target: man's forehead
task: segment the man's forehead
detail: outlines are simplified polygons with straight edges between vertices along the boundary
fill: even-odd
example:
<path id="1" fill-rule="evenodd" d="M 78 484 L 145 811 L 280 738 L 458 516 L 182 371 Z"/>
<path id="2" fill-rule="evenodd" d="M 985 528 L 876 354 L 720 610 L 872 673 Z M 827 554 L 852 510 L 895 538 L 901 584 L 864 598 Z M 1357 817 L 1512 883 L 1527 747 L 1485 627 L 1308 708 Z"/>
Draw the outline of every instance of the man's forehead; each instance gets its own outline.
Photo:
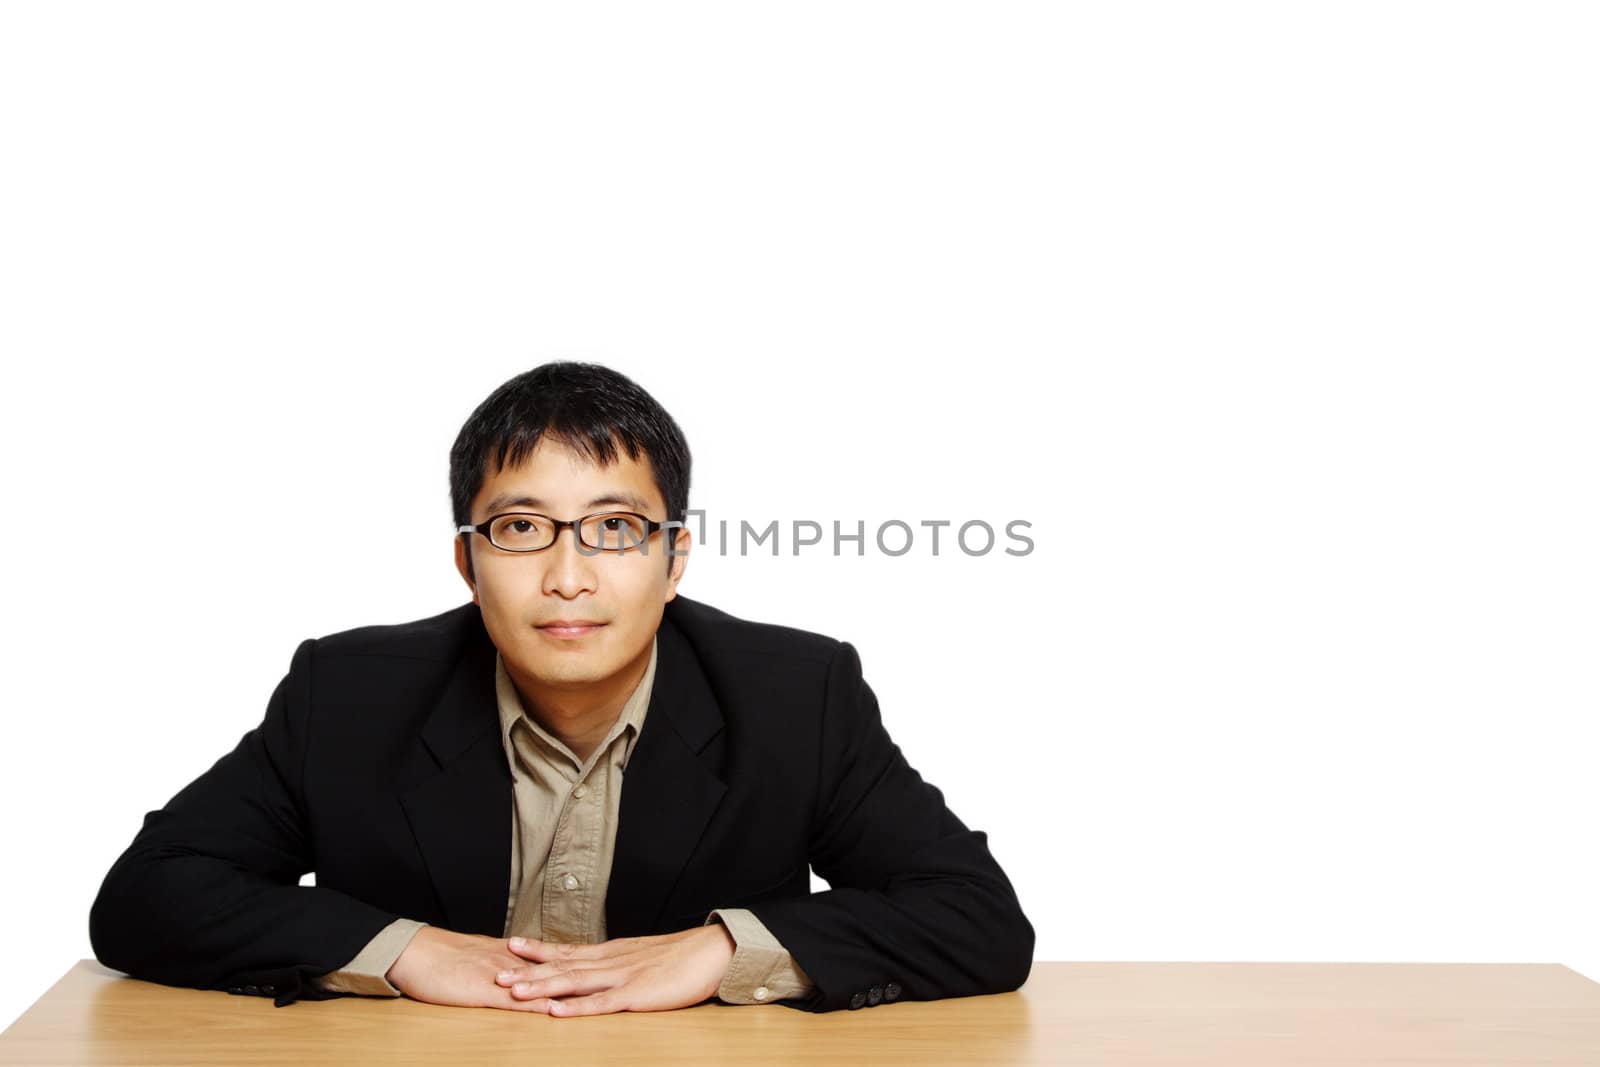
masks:
<path id="1" fill-rule="evenodd" d="M 545 440 L 521 462 L 490 472 L 481 491 L 486 497 L 484 507 L 492 513 L 518 507 L 536 510 L 573 506 L 587 509 L 614 507 L 648 513 L 656 510 L 658 495 L 647 456 L 634 459 L 619 451 L 615 462 L 602 466 L 565 444 Z"/>

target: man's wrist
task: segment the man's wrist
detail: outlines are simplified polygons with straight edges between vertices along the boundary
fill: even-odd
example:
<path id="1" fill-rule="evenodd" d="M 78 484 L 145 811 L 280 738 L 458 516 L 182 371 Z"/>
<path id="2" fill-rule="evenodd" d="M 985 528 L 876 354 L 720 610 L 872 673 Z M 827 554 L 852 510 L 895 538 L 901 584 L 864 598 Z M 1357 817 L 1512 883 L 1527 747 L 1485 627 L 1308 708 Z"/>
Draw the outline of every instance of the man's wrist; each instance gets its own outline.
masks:
<path id="1" fill-rule="evenodd" d="M 814 987 L 790 954 L 752 912 L 746 909 L 712 909 L 703 925 L 723 926 L 736 947 L 717 990 L 717 997 L 725 1003 L 745 1005 L 771 1003 L 789 997 L 804 995 Z"/>
<path id="2" fill-rule="evenodd" d="M 403 993 L 404 989 L 401 983 L 406 967 L 408 955 L 413 962 L 426 951 L 428 945 L 438 934 L 438 928 L 423 923 L 413 934 L 388 969 L 384 977 L 390 984 Z"/>

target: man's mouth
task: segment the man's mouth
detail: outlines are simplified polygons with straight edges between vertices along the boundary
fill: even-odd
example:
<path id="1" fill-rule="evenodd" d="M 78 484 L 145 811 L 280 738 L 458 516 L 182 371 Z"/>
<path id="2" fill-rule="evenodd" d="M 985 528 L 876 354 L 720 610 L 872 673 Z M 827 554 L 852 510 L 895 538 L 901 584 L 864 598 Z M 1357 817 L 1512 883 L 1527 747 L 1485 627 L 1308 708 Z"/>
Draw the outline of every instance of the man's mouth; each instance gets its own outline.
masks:
<path id="1" fill-rule="evenodd" d="M 596 632 L 606 624 L 594 620 L 572 619 L 563 619 L 540 625 L 536 628 L 550 636 L 560 638 L 580 638 Z"/>

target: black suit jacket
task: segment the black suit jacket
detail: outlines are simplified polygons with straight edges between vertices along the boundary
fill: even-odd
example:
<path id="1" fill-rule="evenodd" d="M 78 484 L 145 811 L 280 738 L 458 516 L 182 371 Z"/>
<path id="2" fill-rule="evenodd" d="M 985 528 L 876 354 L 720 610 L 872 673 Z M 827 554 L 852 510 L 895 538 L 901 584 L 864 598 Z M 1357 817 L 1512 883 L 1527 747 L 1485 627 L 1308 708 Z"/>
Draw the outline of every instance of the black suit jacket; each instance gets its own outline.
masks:
<path id="1" fill-rule="evenodd" d="M 1029 974 L 1035 933 L 982 831 L 969 830 L 891 742 L 851 644 L 794 628 L 746 621 L 680 595 L 667 604 L 658 634 L 657 672 L 645 723 L 626 768 L 606 908 L 608 937 L 669 933 L 701 925 L 713 908 L 750 908 L 817 985 L 813 995 L 779 1002 L 818 1012 L 896 999 L 928 999 L 1014 990 Z M 90 913 L 94 953 L 108 966 L 155 982 L 275 997 L 277 1004 L 331 997 L 306 979 L 346 965 L 373 936 L 399 916 L 462 932 L 502 936 L 510 874 L 512 784 L 499 734 L 492 645 L 475 603 L 402 625 L 364 627 L 301 642 L 261 721 L 212 767 L 154 812 L 106 876 Z M 833 888 L 811 894 L 808 864 Z M 297 884 L 315 869 L 316 886 Z"/>

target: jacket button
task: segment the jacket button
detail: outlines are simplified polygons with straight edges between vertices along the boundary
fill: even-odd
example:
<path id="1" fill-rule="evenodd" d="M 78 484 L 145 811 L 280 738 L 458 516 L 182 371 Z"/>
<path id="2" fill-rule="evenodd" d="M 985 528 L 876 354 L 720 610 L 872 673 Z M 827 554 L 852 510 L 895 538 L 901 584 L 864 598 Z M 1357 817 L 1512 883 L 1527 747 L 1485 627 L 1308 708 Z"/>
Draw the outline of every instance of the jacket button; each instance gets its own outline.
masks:
<path id="1" fill-rule="evenodd" d="M 870 1006 L 876 1006 L 882 1001 L 884 993 L 883 987 L 879 986 L 875 986 L 870 988 L 867 994 L 867 1004 Z"/>
<path id="2" fill-rule="evenodd" d="M 894 1001 L 900 996 L 902 989 L 900 985 L 893 982 L 889 982 L 884 986 L 883 993 L 885 1001 Z"/>
<path id="3" fill-rule="evenodd" d="M 270 995 L 275 994 L 276 990 L 274 985 L 269 984 L 261 987 L 262 993 Z"/>
<path id="4" fill-rule="evenodd" d="M 243 988 L 243 992 L 247 995 L 257 995 L 260 991 L 256 985 L 247 985 Z"/>
<path id="5" fill-rule="evenodd" d="M 227 991 L 231 994 L 242 994 L 243 991 L 241 987 L 229 987 Z"/>
<path id="6" fill-rule="evenodd" d="M 851 998 L 849 1004 L 849 1009 L 857 1009 L 862 1007 L 866 1002 L 866 994 L 863 992 L 857 992 Z"/>

